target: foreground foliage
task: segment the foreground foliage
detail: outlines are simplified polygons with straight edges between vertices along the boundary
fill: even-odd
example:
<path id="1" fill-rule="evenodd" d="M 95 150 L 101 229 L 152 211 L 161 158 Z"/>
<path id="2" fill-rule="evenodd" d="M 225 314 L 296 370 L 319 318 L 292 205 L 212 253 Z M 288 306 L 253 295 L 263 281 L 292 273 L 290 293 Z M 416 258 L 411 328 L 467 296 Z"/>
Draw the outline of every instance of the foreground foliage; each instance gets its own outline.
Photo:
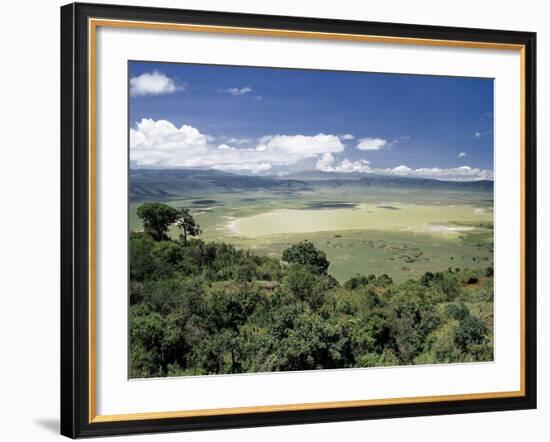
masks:
<path id="1" fill-rule="evenodd" d="M 411 280 L 397 286 L 388 275 L 358 275 L 341 285 L 329 274 L 329 264 L 324 253 L 305 241 L 283 252 L 283 262 L 273 258 L 259 256 L 223 243 L 212 243 L 184 237 L 177 241 L 167 239 L 163 220 L 142 233 L 132 233 L 130 239 L 130 377 L 147 377 L 404 365 L 411 364 L 487 361 L 493 360 L 493 283 L 492 268 L 474 270 L 449 269 L 443 272 L 427 273 L 419 280 Z M 165 218 L 175 217 L 171 212 Z"/>

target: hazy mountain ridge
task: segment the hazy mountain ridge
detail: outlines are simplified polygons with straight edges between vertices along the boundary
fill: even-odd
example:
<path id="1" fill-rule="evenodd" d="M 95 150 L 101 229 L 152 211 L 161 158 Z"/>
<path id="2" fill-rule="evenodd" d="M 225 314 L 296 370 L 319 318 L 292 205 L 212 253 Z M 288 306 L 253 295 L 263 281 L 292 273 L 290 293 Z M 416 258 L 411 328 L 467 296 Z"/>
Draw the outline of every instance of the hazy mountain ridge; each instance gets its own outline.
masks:
<path id="1" fill-rule="evenodd" d="M 187 169 L 130 169 L 130 199 L 136 201 L 151 200 L 167 200 L 177 198 L 187 194 L 199 192 L 236 192 L 250 190 L 266 190 L 286 192 L 305 191 L 324 186 L 334 187 L 343 186 L 352 186 L 390 188 L 409 188 L 433 190 L 456 190 L 493 191 L 493 182 L 488 180 L 474 181 L 444 181 L 435 179 L 354 173 L 349 174 L 315 171 L 307 171 L 290 174 L 285 177 L 242 175 L 217 170 Z"/>
<path id="2" fill-rule="evenodd" d="M 264 189 L 286 191 L 308 190 L 308 186 L 305 182 L 293 179 L 282 179 L 270 177 L 259 176 L 241 175 L 215 170 L 181 169 L 132 169 L 130 173 L 130 200 L 161 199 L 169 199 L 178 197 L 191 191 L 204 191 L 235 192 L 245 190 Z"/>
<path id="3" fill-rule="evenodd" d="M 299 179 L 308 182 L 325 182 L 335 183 L 344 182 L 347 186 L 354 182 L 358 185 L 367 186 L 401 187 L 420 188 L 459 189 L 493 191 L 493 181 L 489 180 L 461 181 L 443 180 L 427 178 L 378 174 L 354 173 L 311 171 L 305 171 L 290 174 L 285 176 L 285 178 Z"/>

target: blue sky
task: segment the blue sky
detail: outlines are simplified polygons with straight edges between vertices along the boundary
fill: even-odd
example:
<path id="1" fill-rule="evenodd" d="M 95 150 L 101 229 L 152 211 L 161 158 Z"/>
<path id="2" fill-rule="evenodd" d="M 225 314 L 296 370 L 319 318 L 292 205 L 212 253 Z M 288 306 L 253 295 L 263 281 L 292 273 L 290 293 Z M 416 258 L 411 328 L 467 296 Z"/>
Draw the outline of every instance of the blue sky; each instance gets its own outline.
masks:
<path id="1" fill-rule="evenodd" d="M 130 108 L 130 154 L 132 167 L 189 167 L 214 168 L 238 173 L 277 174 L 316 169 L 331 172 L 381 173 L 463 180 L 492 178 L 493 162 L 493 80 L 488 79 L 306 70 L 141 62 L 129 62 Z"/>

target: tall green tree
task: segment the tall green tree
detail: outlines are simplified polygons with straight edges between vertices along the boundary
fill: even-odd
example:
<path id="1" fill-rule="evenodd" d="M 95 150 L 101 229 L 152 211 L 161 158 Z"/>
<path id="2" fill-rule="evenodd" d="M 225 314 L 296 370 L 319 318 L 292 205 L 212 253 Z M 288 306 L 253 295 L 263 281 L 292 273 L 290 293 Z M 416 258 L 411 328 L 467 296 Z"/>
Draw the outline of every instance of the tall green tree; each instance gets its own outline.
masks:
<path id="1" fill-rule="evenodd" d="M 142 219 L 145 232 L 149 234 L 155 241 L 168 240 L 167 232 L 170 225 L 177 221 L 178 215 L 178 211 L 174 208 L 165 204 L 148 202 L 141 205 L 137 210 L 137 215 Z"/>
<path id="2" fill-rule="evenodd" d="M 182 230 L 182 234 L 180 236 L 183 240 L 185 245 L 187 245 L 188 236 L 199 236 L 202 232 L 201 228 L 196 222 L 193 217 L 190 213 L 188 209 L 184 208 L 177 211 L 177 216 L 176 223 L 178 227 Z"/>
<path id="3" fill-rule="evenodd" d="M 320 274 L 325 274 L 330 264 L 324 252 L 315 248 L 315 246 L 306 240 L 285 249 L 282 255 L 282 260 L 292 264 L 299 264 L 308 266 Z"/>

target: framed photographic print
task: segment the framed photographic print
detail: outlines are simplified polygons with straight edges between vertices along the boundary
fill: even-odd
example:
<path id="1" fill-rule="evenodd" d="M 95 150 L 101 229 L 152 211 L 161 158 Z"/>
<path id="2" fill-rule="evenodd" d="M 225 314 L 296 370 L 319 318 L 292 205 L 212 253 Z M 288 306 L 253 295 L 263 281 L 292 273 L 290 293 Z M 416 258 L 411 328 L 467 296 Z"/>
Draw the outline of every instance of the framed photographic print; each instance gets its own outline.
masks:
<path id="1" fill-rule="evenodd" d="M 61 7 L 61 271 L 61 433 L 73 437 L 289 424 L 535 408 L 536 404 L 536 318 L 535 33 L 88 4 L 73 4 Z"/>

